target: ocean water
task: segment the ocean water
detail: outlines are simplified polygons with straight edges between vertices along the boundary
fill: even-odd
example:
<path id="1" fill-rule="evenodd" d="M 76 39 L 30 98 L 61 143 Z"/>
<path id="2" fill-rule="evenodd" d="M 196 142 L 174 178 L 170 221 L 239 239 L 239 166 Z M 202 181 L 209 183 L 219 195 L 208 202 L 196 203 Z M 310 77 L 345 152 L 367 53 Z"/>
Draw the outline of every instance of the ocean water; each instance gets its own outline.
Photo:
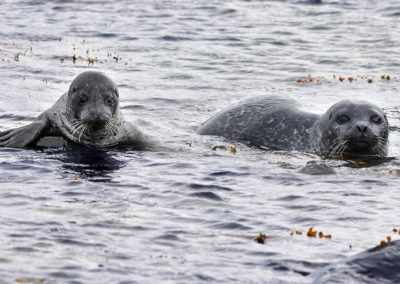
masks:
<path id="1" fill-rule="evenodd" d="M 399 228 L 400 128 L 400 4 L 396 1 L 358 1 L 354 0 L 290 1 L 176 1 L 79 1 L 5 0 L 0 3 L 0 130 L 26 125 L 55 102 L 67 89 L 74 77 L 84 71 L 93 70 L 104 72 L 118 84 L 124 117 L 158 142 L 159 150 L 145 151 L 110 149 L 106 151 L 66 149 L 0 149 L 0 283 L 143 283 L 156 282 L 185 283 L 191 282 L 256 283 L 310 283 L 314 272 L 328 264 L 348 257 L 377 245 L 388 236 L 398 239 L 391 229 Z M 287 97 L 300 101 L 309 112 L 322 113 L 331 105 L 341 99 L 367 100 L 384 108 L 391 126 L 389 160 L 375 164 L 338 160 L 324 160 L 312 154 L 280 151 L 261 151 L 223 138 L 200 136 L 195 133 L 197 127 L 215 113 L 242 100 L 261 95 Z M 305 236 L 310 227 L 332 238 L 314 238 Z M 333 169 L 313 174 L 308 170 L 313 163 Z M 261 233 L 266 235 L 265 244 L 253 240 Z"/>

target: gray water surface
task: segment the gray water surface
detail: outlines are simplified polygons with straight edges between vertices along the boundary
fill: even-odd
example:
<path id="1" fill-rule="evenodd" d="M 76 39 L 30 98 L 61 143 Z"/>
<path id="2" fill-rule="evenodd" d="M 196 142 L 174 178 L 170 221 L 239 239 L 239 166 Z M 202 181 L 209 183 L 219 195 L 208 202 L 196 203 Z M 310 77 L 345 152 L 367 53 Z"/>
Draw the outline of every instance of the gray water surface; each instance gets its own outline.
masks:
<path id="1" fill-rule="evenodd" d="M 131 283 L 168 282 L 310 283 L 309 274 L 326 265 L 374 246 L 389 235 L 396 239 L 391 229 L 400 225 L 398 210 L 399 201 L 400 137 L 400 97 L 400 4 L 396 1 L 317 1 L 127 1 L 17 1 L 5 0 L 0 3 L 0 130 L 26 125 L 49 107 L 64 93 L 75 76 L 86 70 L 103 71 L 118 83 L 124 116 L 159 143 L 159 151 L 110 150 L 106 151 L 66 149 L 0 149 L 0 283 L 12 283 L 19 279 L 34 284 L 44 278 L 45 283 Z M 299 100 L 308 111 L 321 113 L 339 99 L 356 99 L 367 100 L 385 109 L 391 125 L 389 156 L 396 159 L 364 167 L 350 161 L 324 160 L 315 155 L 280 151 L 271 152 L 258 150 L 222 138 L 198 136 L 194 130 L 213 114 L 239 101 L 261 95 L 282 96 Z M 310 175 L 304 167 L 310 163 L 327 165 L 335 174 Z M 310 226 L 333 238 L 308 238 L 305 234 Z M 268 235 L 264 245 L 253 240 L 260 232 Z M 316 79 L 311 83 L 300 83 L 296 81 L 310 75 Z M 289 234 L 296 230 L 302 231 L 303 235 Z M 381 75 L 390 75 L 391 80 L 381 79 Z M 236 146 L 236 154 L 230 151 L 230 146 Z M 350 84 L 348 77 L 356 78 Z"/>

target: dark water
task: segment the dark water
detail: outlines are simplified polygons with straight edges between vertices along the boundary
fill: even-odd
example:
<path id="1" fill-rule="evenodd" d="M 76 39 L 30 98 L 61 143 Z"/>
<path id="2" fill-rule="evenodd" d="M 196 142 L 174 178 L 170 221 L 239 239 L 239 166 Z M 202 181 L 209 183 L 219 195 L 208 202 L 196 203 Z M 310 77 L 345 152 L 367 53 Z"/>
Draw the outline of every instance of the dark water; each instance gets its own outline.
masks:
<path id="1" fill-rule="evenodd" d="M 34 283 L 44 279 L 46 283 L 127 283 L 164 281 L 184 283 L 209 281 L 218 282 L 310 283 L 312 278 L 308 274 L 327 264 L 355 254 L 378 244 L 389 235 L 396 240 L 391 228 L 400 226 L 398 211 L 399 199 L 400 140 L 399 131 L 400 4 L 395 1 L 281 1 L 16 1 L 7 0 L 0 3 L 0 130 L 26 124 L 53 104 L 67 89 L 72 79 L 84 70 L 97 70 L 105 72 L 118 83 L 124 116 L 159 142 L 161 151 L 92 151 L 52 149 L 38 150 L 0 149 L 0 282 L 9 283 L 19 280 Z M 236 143 L 236 155 L 229 151 L 234 142 L 211 137 L 199 137 L 193 130 L 214 113 L 238 101 L 259 95 L 277 95 L 300 100 L 309 111 L 322 112 L 339 99 L 361 99 L 370 101 L 384 108 L 392 127 L 390 135 L 390 155 L 393 160 L 368 166 L 359 163 L 321 159 L 311 154 L 258 151 Z M 307 238 L 304 233 L 312 226 L 333 239 Z M 261 232 L 267 235 L 266 244 L 260 244 L 253 240 Z M 332 170 L 316 172 L 307 169 L 316 164 Z M 315 80 L 311 83 L 297 83 L 298 79 L 311 75 Z M 303 231 L 302 235 L 289 235 L 294 230 Z M 390 75 L 390 80 L 381 80 L 381 75 Z"/>

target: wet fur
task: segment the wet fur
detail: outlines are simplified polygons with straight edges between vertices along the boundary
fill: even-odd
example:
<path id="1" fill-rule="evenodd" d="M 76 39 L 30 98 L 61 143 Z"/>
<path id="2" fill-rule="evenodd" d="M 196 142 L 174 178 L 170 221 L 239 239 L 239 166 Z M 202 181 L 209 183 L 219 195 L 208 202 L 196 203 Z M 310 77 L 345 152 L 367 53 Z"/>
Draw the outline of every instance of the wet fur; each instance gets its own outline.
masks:
<path id="1" fill-rule="evenodd" d="M 49 109 L 43 113 L 29 125 L 3 132 L 0 136 L 0 146 L 7 147 L 14 147 L 19 148 L 33 146 L 42 138 L 49 136 L 63 137 L 66 141 L 88 146 L 101 147 L 106 147 L 118 145 L 131 146 L 139 148 L 144 146 L 147 142 L 147 138 L 135 127 L 125 120 L 119 108 L 119 96 L 117 87 L 114 82 L 103 74 L 98 72 L 84 72 L 75 78 L 71 84 L 68 91 Z M 88 99 L 83 103 L 82 97 Z"/>
<path id="2" fill-rule="evenodd" d="M 302 111 L 294 100 L 276 97 L 261 97 L 242 102 L 215 115 L 198 128 L 197 132 L 202 135 L 211 135 L 227 137 L 262 149 L 271 149 L 313 152 L 323 155 L 339 156 L 345 154 L 373 155 L 382 157 L 387 155 L 388 145 L 388 122 L 382 110 L 373 104 L 361 101 L 341 101 L 335 104 L 323 115 L 319 115 Z M 337 114 L 341 112 L 348 115 L 351 119 L 348 125 L 337 123 Z M 355 129 L 360 123 L 363 127 L 367 126 L 361 143 Z M 382 120 L 380 125 L 375 124 L 369 119 L 376 115 Z"/>

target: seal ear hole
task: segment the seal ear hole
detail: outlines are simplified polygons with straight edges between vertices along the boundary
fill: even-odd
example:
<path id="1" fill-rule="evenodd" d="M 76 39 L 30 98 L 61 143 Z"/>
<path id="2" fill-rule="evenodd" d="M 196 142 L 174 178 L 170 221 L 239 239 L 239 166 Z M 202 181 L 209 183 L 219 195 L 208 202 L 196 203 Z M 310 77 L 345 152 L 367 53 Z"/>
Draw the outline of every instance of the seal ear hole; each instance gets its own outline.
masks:
<path id="1" fill-rule="evenodd" d="M 75 93 L 76 92 L 76 88 L 73 88 L 72 92 Z"/>
<path id="2" fill-rule="evenodd" d="M 346 123 L 346 122 L 350 121 L 350 118 L 346 115 L 342 115 L 344 114 L 340 115 L 336 117 L 336 121 L 340 124 Z"/>
<path id="3" fill-rule="evenodd" d="M 381 117 L 377 115 L 375 115 L 371 117 L 371 121 L 375 123 L 376 124 L 381 124 L 382 122 L 383 121 Z"/>
<path id="4" fill-rule="evenodd" d="M 116 98 L 119 98 L 119 94 L 118 90 L 116 90 L 114 91 L 116 96 L 118 97 Z"/>
<path id="5" fill-rule="evenodd" d="M 331 120 L 332 116 L 332 114 L 331 112 L 328 120 Z"/>

